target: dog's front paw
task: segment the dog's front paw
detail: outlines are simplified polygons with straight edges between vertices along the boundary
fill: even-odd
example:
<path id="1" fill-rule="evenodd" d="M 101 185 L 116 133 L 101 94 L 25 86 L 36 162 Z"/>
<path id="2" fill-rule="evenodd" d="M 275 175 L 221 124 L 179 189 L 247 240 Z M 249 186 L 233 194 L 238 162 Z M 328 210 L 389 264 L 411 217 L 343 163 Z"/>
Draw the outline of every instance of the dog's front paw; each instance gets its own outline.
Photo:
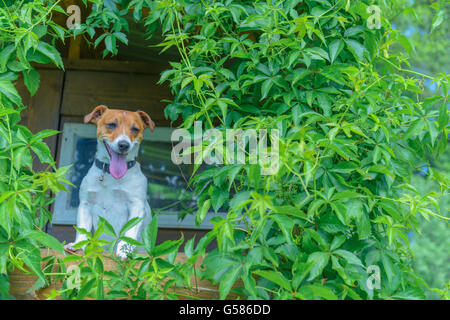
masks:
<path id="1" fill-rule="evenodd" d="M 74 249 L 76 248 L 74 248 L 78 242 L 73 242 L 66 244 L 64 247 L 64 249 L 68 251 L 72 251 L 75 252 L 79 250 L 84 251 L 85 247 L 84 245 L 82 248 Z"/>
<path id="2" fill-rule="evenodd" d="M 123 260 L 127 258 L 129 254 L 133 252 L 134 251 L 136 247 L 127 243 L 123 241 L 120 241 L 117 245 L 116 252 L 116 256 L 120 257 Z"/>

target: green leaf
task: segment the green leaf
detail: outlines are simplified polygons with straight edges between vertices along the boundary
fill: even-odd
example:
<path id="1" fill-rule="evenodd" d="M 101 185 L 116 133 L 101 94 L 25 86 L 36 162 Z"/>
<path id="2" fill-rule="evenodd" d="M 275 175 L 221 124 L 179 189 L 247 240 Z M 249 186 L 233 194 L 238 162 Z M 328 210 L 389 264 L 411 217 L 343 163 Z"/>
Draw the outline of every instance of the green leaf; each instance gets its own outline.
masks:
<path id="1" fill-rule="evenodd" d="M 337 250 L 333 251 L 333 254 L 335 254 L 341 257 L 349 263 L 352 264 L 358 265 L 364 267 L 364 266 L 359 258 L 354 254 L 353 253 L 346 250 L 338 249 L 340 250 Z"/>
<path id="2" fill-rule="evenodd" d="M 257 270 L 252 273 L 263 277 L 275 283 L 281 287 L 289 291 L 293 291 L 292 290 L 289 280 L 284 277 L 280 272 L 265 270 Z"/>
<path id="3" fill-rule="evenodd" d="M 448 114 L 447 105 L 446 101 L 443 101 L 440 106 L 439 110 L 438 123 L 439 127 L 439 131 L 440 131 L 447 127 L 447 126 L 449 122 L 449 118 Z"/>
<path id="4" fill-rule="evenodd" d="M 347 29 L 344 34 L 344 37 L 352 37 L 352 36 L 360 34 L 364 29 L 361 25 L 357 25 L 359 26 L 353 26 Z"/>
<path id="5" fill-rule="evenodd" d="M 124 241 L 129 244 L 135 246 L 143 246 L 141 245 L 143 244 L 138 241 L 132 238 L 124 236 L 121 236 L 119 239 Z"/>
<path id="6" fill-rule="evenodd" d="M 339 262 L 338 258 L 332 255 L 331 257 L 332 263 L 332 269 L 336 271 L 340 277 L 344 280 L 345 283 L 349 285 L 353 285 L 354 280 L 349 277 L 345 270 Z"/>
<path id="7" fill-rule="evenodd" d="M 388 278 L 388 281 L 390 284 L 397 273 L 397 269 L 394 264 L 391 258 L 383 251 L 381 253 L 381 258 L 384 269 Z"/>
<path id="8" fill-rule="evenodd" d="M 181 239 L 177 240 L 168 240 L 157 246 L 155 246 L 151 252 L 151 256 L 156 257 L 168 254 L 172 252 L 174 252 L 178 250 L 178 248 L 183 241 L 183 236 Z"/>
<path id="9" fill-rule="evenodd" d="M 305 228 L 303 231 L 316 241 L 321 247 L 322 248 L 326 248 L 328 247 L 328 243 L 325 237 L 322 237 L 318 232 L 313 229 Z"/>
<path id="10" fill-rule="evenodd" d="M 123 236 L 126 232 L 135 226 L 143 220 L 143 218 L 141 217 L 136 217 L 131 219 L 130 219 L 122 228 L 119 233 L 119 237 Z"/>
<path id="11" fill-rule="evenodd" d="M 292 234 L 292 230 L 294 226 L 294 222 L 291 218 L 284 215 L 278 214 L 273 214 L 269 217 L 274 220 L 275 220 L 283 233 L 288 243 L 293 243 Z"/>
<path id="12" fill-rule="evenodd" d="M 296 207 L 288 205 L 283 205 L 285 206 L 275 206 L 274 208 L 274 212 L 286 215 L 289 215 L 306 220 L 307 219 L 307 215 L 302 211 L 300 207 Z"/>
<path id="13" fill-rule="evenodd" d="M 13 297 L 9 295 L 10 289 L 10 284 L 9 277 L 5 274 L 0 274 L 0 299 L 4 300 L 8 299 L 13 298 Z"/>
<path id="14" fill-rule="evenodd" d="M 324 114 L 326 117 L 330 116 L 332 111 L 332 107 L 331 102 L 328 96 L 328 94 L 322 93 L 318 93 L 317 96 L 317 100 L 319 104 L 319 107 L 324 110 Z"/>
<path id="15" fill-rule="evenodd" d="M 6 65 L 11 55 L 14 51 L 15 50 L 15 46 L 14 44 L 10 44 L 2 49 L 0 52 L 0 72 L 4 72 L 6 68 Z"/>
<path id="16" fill-rule="evenodd" d="M 192 238 L 187 241 L 184 247 L 184 251 L 187 258 L 191 258 L 192 257 L 194 253 L 194 249 L 195 235 Z"/>
<path id="17" fill-rule="evenodd" d="M 318 210 L 322 207 L 322 205 L 326 204 L 326 201 L 322 199 L 317 199 L 313 201 L 312 201 L 308 208 L 307 213 L 308 218 L 312 218 L 314 215 L 318 214 Z"/>
<path id="18" fill-rule="evenodd" d="M 292 79 L 292 85 L 294 86 L 295 84 L 306 76 L 312 73 L 310 72 L 312 71 L 303 68 L 299 68 L 294 71 L 293 81 Z"/>
<path id="19" fill-rule="evenodd" d="M 293 273 L 292 286 L 294 290 L 297 290 L 300 285 L 304 279 L 308 274 L 314 265 L 311 263 L 300 262 L 300 259 L 298 259 L 293 266 L 292 271 Z"/>
<path id="20" fill-rule="evenodd" d="M 40 41 L 36 48 L 36 50 L 40 52 L 52 60 L 53 63 L 57 66 L 63 68 L 63 63 L 60 54 L 56 48 L 44 42 Z"/>
<path id="21" fill-rule="evenodd" d="M 331 61 L 332 64 L 335 60 L 337 58 L 344 47 L 345 46 L 343 41 L 339 39 L 335 39 L 337 40 L 334 40 L 330 43 L 329 48 L 330 53 L 329 53 Z"/>
<path id="22" fill-rule="evenodd" d="M 24 46 L 24 50 L 27 51 L 31 48 L 35 48 L 37 45 L 39 41 L 39 39 L 37 35 L 33 32 L 32 31 L 28 32 L 24 38 L 23 44 Z"/>
<path id="23" fill-rule="evenodd" d="M 16 89 L 10 80 L 0 79 L 0 92 L 3 94 L 16 105 L 22 105 L 22 100 Z"/>
<path id="24" fill-rule="evenodd" d="M 307 262 L 313 264 L 313 266 L 310 272 L 310 277 L 309 275 L 308 281 L 314 280 L 314 279 L 320 275 L 328 263 L 330 258 L 330 254 L 325 252 L 315 252 L 310 255 L 309 256 Z"/>
<path id="25" fill-rule="evenodd" d="M 394 178 L 394 176 L 385 166 L 381 165 L 372 165 L 368 170 L 368 172 L 373 172 L 380 173 L 388 175 L 393 178 Z"/>
<path id="26" fill-rule="evenodd" d="M 362 44 L 355 40 L 351 39 L 346 39 L 344 40 L 349 50 L 355 57 L 357 61 L 359 61 L 363 60 L 364 51 L 366 50 Z"/>
<path id="27" fill-rule="evenodd" d="M 198 210 L 195 217 L 195 222 L 198 227 L 202 222 L 206 216 L 211 205 L 211 199 L 206 199 L 208 200 L 204 201 L 202 205 Z"/>
<path id="28" fill-rule="evenodd" d="M 58 25 L 54 24 L 50 24 L 50 27 L 54 30 L 56 34 L 59 38 L 64 43 L 65 36 L 65 32 L 64 28 L 63 28 Z M 63 13 L 65 14 L 64 10 Z"/>
<path id="29" fill-rule="evenodd" d="M 33 168 L 32 167 L 32 157 L 30 152 L 28 148 L 26 147 L 20 147 L 14 150 L 14 167 L 18 170 L 19 170 L 23 167 Z"/>
<path id="30" fill-rule="evenodd" d="M 407 300 L 425 300 L 426 298 L 425 294 L 421 288 L 415 287 L 411 287 L 393 295 L 392 294 L 392 298 L 396 299 Z"/>
<path id="31" fill-rule="evenodd" d="M 34 274 L 38 276 L 40 280 L 46 282 L 44 274 L 41 267 L 41 253 L 39 248 L 33 245 L 29 242 L 25 240 L 21 240 L 17 242 L 16 241 L 15 245 L 18 251 L 16 258 L 18 259 L 22 259 L 25 264 L 32 270 Z"/>
<path id="32" fill-rule="evenodd" d="M 117 236 L 115 231 L 113 227 L 107 220 L 102 217 L 99 217 L 99 219 L 100 223 L 104 225 L 104 229 L 105 233 L 113 237 L 115 237 Z"/>
<path id="33" fill-rule="evenodd" d="M 2 202 L 16 193 L 15 191 L 7 191 L 3 193 L 0 196 L 0 203 L 2 203 Z"/>
<path id="34" fill-rule="evenodd" d="M 447 144 L 447 134 L 442 134 L 438 144 L 437 145 L 438 154 L 442 154 L 446 150 Z"/>
<path id="35" fill-rule="evenodd" d="M 5 108 L 6 109 L 0 110 L 0 117 L 5 115 L 12 114 L 17 114 L 18 112 L 17 110 Z M 6 138 L 6 136 L 1 132 L 0 132 L 4 138 L 5 140 Z"/>
<path id="36" fill-rule="evenodd" d="M 432 24 L 431 31 L 429 32 L 433 32 L 444 20 L 444 14 L 445 14 L 444 10 L 440 10 L 436 15 L 435 14 L 432 20 Z"/>
<path id="37" fill-rule="evenodd" d="M 259 100 L 264 100 L 267 96 L 273 84 L 273 80 L 270 78 L 266 80 L 265 80 L 262 85 L 261 88 L 261 99 Z"/>
<path id="38" fill-rule="evenodd" d="M 249 198 L 250 200 L 251 191 L 250 191 L 242 190 L 244 191 L 240 191 L 234 195 L 233 199 L 230 202 L 230 208 L 234 210 L 236 210 L 242 206 L 250 201 Z"/>
<path id="39" fill-rule="evenodd" d="M 142 239 L 144 246 L 144 247 L 148 254 L 150 254 L 155 246 L 157 237 L 158 225 L 158 216 L 154 216 L 151 221 L 142 232 Z"/>
<path id="40" fill-rule="evenodd" d="M 411 124 L 403 137 L 405 140 L 410 138 L 411 137 L 416 136 L 422 132 L 424 128 L 425 124 L 425 121 L 421 118 L 422 119 L 418 119 Z"/>
<path id="41" fill-rule="evenodd" d="M 332 251 L 338 248 L 345 242 L 346 238 L 346 236 L 342 234 L 338 234 L 340 235 L 336 235 L 333 239 L 330 246 L 330 250 Z"/>
<path id="42" fill-rule="evenodd" d="M 220 282 L 219 288 L 220 298 L 222 300 L 226 299 L 232 287 L 240 275 L 242 267 L 240 264 L 239 266 L 235 267 L 231 267 L 224 276 Z"/>
<path id="43" fill-rule="evenodd" d="M 114 36 L 118 39 L 123 43 L 127 45 L 128 45 L 128 40 L 125 34 L 121 32 L 116 32 L 115 31 Z"/>
<path id="44" fill-rule="evenodd" d="M 364 195 L 353 191 L 348 190 L 340 192 L 339 192 L 334 195 L 331 200 L 334 201 L 343 199 L 354 198 L 362 197 Z"/>
<path id="45" fill-rule="evenodd" d="M 215 32 L 216 30 L 215 23 L 213 22 L 211 23 L 209 23 L 204 26 L 203 25 L 202 31 L 201 31 L 203 35 L 207 38 L 211 37 Z"/>
<path id="46" fill-rule="evenodd" d="M 112 52 L 114 48 L 113 47 L 113 41 L 114 37 L 111 35 L 107 36 L 106 36 L 105 40 L 105 44 L 106 50 L 109 50 L 107 51 Z"/>
<path id="47" fill-rule="evenodd" d="M 313 284 L 315 285 L 312 285 L 302 286 L 299 291 L 301 294 L 306 290 L 310 290 L 313 292 L 314 296 L 317 296 L 323 298 L 327 300 L 338 300 L 338 298 L 333 291 L 329 288 L 325 286 L 317 285 Z"/>
<path id="48" fill-rule="evenodd" d="M 49 149 L 48 145 L 43 142 L 38 141 L 31 145 L 32 152 L 33 151 L 38 156 L 39 160 L 43 163 L 49 163 L 49 164 L 53 163 L 53 157 L 52 157 L 50 149 Z"/>
<path id="49" fill-rule="evenodd" d="M 86 283 L 82 285 L 80 290 L 76 298 L 78 300 L 83 300 L 89 293 L 94 286 L 94 285 L 97 280 L 96 278 L 93 278 Z"/>
<path id="50" fill-rule="evenodd" d="M 44 129 L 44 130 L 37 132 L 39 133 L 34 134 L 31 140 L 30 139 L 30 144 L 32 144 L 40 140 L 57 134 L 61 132 L 60 131 L 49 129 Z"/>
<path id="51" fill-rule="evenodd" d="M 79 261 L 84 259 L 84 257 L 80 255 L 68 255 L 63 258 L 63 263 L 67 264 L 68 263 Z"/>
<path id="52" fill-rule="evenodd" d="M 46 247 L 57 251 L 62 253 L 64 252 L 64 248 L 63 246 L 57 239 L 50 235 L 44 232 L 36 230 L 30 230 L 32 231 L 27 231 L 22 234 L 20 238 L 27 239 L 32 239 L 37 241 Z"/>
<path id="53" fill-rule="evenodd" d="M 97 286 L 96 299 L 99 300 L 103 300 L 104 298 L 104 287 L 103 280 L 100 276 L 97 281 Z"/>
<path id="54" fill-rule="evenodd" d="M 371 233 L 371 225 L 370 221 L 366 212 L 362 212 L 360 218 L 356 220 L 356 224 L 357 228 L 358 236 L 360 240 L 366 239 L 370 237 Z"/>

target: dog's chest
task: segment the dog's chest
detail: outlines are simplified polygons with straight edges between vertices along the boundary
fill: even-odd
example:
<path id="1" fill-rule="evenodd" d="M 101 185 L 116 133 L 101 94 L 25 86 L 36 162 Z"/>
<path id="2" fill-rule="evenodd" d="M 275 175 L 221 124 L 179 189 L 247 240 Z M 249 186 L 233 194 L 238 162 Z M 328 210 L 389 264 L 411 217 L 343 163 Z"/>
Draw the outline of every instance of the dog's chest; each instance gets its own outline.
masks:
<path id="1" fill-rule="evenodd" d="M 118 183 L 115 181 L 110 181 L 110 176 L 106 177 L 102 182 L 97 179 L 88 179 L 85 191 L 90 212 L 92 213 L 93 219 L 94 229 L 97 229 L 98 222 L 98 218 L 101 217 L 107 220 L 112 225 L 116 232 L 116 233 L 120 231 L 122 227 L 126 222 L 128 218 L 130 206 L 130 192 L 123 183 Z"/>
<path id="2" fill-rule="evenodd" d="M 145 200 L 146 198 L 146 183 L 145 178 L 140 171 L 139 167 L 134 167 L 128 171 L 126 175 L 122 179 L 118 180 L 114 179 L 110 174 L 104 174 L 103 180 L 101 179 L 102 173 L 97 167 L 93 166 L 83 180 L 80 189 L 80 200 L 85 199 L 90 206 L 94 206 L 98 209 L 105 210 L 111 210 L 115 212 L 125 210 L 129 204 L 137 198 Z"/>
<path id="3" fill-rule="evenodd" d="M 129 197 L 129 193 L 124 184 L 112 180 L 111 176 L 105 176 L 102 182 L 99 178 L 100 173 L 95 170 L 90 170 L 83 180 L 80 189 L 80 200 L 86 200 L 88 205 L 91 209 L 93 214 L 102 216 L 114 214 L 114 215 L 127 213 L 127 205 Z"/>
<path id="4" fill-rule="evenodd" d="M 128 199 L 126 192 L 120 189 L 98 188 L 93 188 L 87 191 L 88 203 L 106 209 L 112 210 L 121 208 L 126 206 Z"/>
<path id="5" fill-rule="evenodd" d="M 112 209 L 117 208 L 117 206 L 121 207 L 127 203 L 129 199 L 129 190 L 125 186 L 114 181 L 110 181 L 109 177 L 105 177 L 102 181 L 95 179 L 91 179 L 87 185 L 86 192 L 88 203 L 106 208 Z"/>

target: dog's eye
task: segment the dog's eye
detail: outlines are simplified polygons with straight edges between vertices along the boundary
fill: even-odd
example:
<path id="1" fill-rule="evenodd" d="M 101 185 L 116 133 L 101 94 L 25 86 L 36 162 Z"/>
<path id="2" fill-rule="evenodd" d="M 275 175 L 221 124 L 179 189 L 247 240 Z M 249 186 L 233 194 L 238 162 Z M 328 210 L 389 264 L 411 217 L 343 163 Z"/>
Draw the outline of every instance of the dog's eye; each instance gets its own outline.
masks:
<path id="1" fill-rule="evenodd" d="M 135 127 L 132 127 L 131 130 L 131 132 L 135 134 L 139 132 L 139 129 Z"/>
<path id="2" fill-rule="evenodd" d="M 112 122 L 113 123 L 108 123 L 106 126 L 110 129 L 116 129 L 117 125 L 116 123 Z"/>

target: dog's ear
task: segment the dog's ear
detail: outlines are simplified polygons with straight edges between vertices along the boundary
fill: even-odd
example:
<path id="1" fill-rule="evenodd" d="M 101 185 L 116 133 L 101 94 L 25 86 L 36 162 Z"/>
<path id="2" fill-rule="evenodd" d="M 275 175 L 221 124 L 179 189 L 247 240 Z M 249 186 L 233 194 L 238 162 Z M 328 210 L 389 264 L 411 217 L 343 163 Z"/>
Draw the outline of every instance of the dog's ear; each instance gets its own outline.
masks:
<path id="1" fill-rule="evenodd" d="M 151 131 L 154 131 L 155 125 L 155 124 L 152 120 L 150 116 L 145 112 L 140 110 L 135 111 L 137 112 L 143 122 L 145 126 L 145 128 L 149 127 Z"/>
<path id="2" fill-rule="evenodd" d="M 84 117 L 84 123 L 92 123 L 96 124 L 100 118 L 104 113 L 104 112 L 108 110 L 107 106 L 103 105 L 99 105 L 93 109 L 93 111 Z"/>

